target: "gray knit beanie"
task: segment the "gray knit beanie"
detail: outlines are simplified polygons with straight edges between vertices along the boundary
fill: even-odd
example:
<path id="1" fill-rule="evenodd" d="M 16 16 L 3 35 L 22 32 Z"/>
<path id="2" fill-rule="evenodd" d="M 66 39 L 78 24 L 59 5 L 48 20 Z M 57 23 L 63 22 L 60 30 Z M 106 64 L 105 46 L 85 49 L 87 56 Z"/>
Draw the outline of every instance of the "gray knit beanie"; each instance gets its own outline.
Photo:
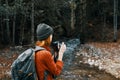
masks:
<path id="1" fill-rule="evenodd" d="M 48 38 L 52 33 L 53 35 L 53 28 L 48 25 L 44 23 L 42 23 L 38 25 L 36 31 L 38 41 L 39 40 L 44 40 Z"/>

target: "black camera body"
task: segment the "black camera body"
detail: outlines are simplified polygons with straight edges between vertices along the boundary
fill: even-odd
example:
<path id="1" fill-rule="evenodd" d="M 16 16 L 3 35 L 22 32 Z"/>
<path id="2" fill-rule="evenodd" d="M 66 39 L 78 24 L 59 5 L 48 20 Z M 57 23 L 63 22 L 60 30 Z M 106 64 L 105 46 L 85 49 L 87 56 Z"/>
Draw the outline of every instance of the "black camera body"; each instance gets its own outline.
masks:
<path id="1" fill-rule="evenodd" d="M 51 44 L 51 45 L 54 51 L 54 55 L 53 53 L 54 57 L 54 61 L 56 62 L 58 58 L 59 54 L 59 50 L 61 46 L 61 43 L 58 41 L 56 41 Z"/>
<path id="2" fill-rule="evenodd" d="M 60 44 L 58 41 L 52 43 L 52 48 L 53 48 L 55 52 L 59 52 Z"/>

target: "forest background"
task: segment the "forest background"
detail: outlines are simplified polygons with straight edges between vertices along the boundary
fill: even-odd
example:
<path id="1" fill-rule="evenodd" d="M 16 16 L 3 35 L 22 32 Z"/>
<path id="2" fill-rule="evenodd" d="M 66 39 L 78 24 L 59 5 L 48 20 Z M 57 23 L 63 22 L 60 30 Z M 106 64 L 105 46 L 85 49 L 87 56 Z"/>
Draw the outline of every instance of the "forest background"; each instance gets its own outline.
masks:
<path id="1" fill-rule="evenodd" d="M 90 41 L 110 42 L 113 41 L 119 41 L 120 37 L 120 1 L 118 0 L 0 0 L 0 47 L 12 45 L 23 45 L 34 44 L 34 43 L 36 39 L 36 28 L 39 23 L 44 23 L 48 24 L 53 27 L 54 31 L 54 40 L 62 39 L 67 38 L 65 39 L 73 38 L 75 37 L 80 38 L 82 44 L 83 43 Z"/>

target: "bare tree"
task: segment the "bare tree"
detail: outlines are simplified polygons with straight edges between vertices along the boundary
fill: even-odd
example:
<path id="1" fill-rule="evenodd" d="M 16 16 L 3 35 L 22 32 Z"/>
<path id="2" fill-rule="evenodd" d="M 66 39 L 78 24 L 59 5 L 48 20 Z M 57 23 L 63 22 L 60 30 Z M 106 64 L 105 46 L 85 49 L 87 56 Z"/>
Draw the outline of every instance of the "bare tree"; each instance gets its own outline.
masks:
<path id="1" fill-rule="evenodd" d="M 6 4 L 6 20 L 5 18 L 6 24 L 6 28 L 7 32 L 6 30 L 7 36 L 8 40 L 7 38 L 9 44 L 10 40 L 10 36 L 9 23 L 9 18 L 8 11 L 9 5 L 8 4 L 8 0 L 5 0 Z"/>
<path id="2" fill-rule="evenodd" d="M 3 31 L 2 20 L 2 12 L 0 12 L 0 23 L 1 33 L 1 37 L 3 40 Z M 0 8 L 1 6 L 1 0 L 0 1 Z"/>
<path id="3" fill-rule="evenodd" d="M 75 28 L 75 14 L 76 4 L 74 0 L 71 0 L 70 2 L 71 14 L 71 29 L 74 30 Z"/>
<path id="4" fill-rule="evenodd" d="M 13 37 L 12 42 L 14 46 L 15 44 L 15 30 L 16 26 L 15 28 L 16 20 L 16 0 L 15 1 L 15 3 L 13 9 L 14 13 L 13 18 Z"/>
<path id="5" fill-rule="evenodd" d="M 80 8 L 80 22 L 81 28 L 80 33 L 81 37 L 80 35 L 81 41 L 81 43 L 84 43 L 85 42 L 86 30 L 85 31 L 86 27 L 86 21 L 87 23 L 86 18 L 86 10 L 87 4 L 86 0 L 80 0 L 80 5 L 81 3 Z"/>
<path id="6" fill-rule="evenodd" d="M 114 21 L 113 19 L 114 23 L 114 40 L 116 43 L 117 39 L 117 17 L 118 5 L 118 0 L 114 0 L 114 17 L 113 15 L 114 19 L 113 17 Z"/>
<path id="7" fill-rule="evenodd" d="M 15 43 L 15 30 L 16 18 L 16 14 L 14 14 L 13 19 L 13 39 L 12 40 L 14 46 Z"/>
<path id="8" fill-rule="evenodd" d="M 32 0 L 32 6 L 31 4 L 32 8 L 31 19 L 31 33 L 32 31 L 31 35 L 32 33 L 31 37 L 31 41 L 33 45 L 34 43 L 34 0 Z"/>
<path id="9" fill-rule="evenodd" d="M 20 5 L 18 6 L 21 11 L 20 13 L 22 14 L 20 22 L 20 37 L 19 41 L 20 45 L 23 45 L 23 41 L 25 40 L 25 27 L 27 15 L 26 13 L 28 6 L 25 6 L 23 2 L 23 0 L 19 0 L 18 4 Z"/>
<path id="10" fill-rule="evenodd" d="M 107 6 L 107 2 L 103 1 L 103 4 L 102 2 L 103 5 L 102 4 L 103 9 L 102 13 L 103 15 L 102 19 L 103 21 L 102 34 L 102 40 L 104 41 L 106 37 L 105 38 L 106 32 L 105 30 L 106 26 L 106 16 L 107 8 L 106 4 Z"/>

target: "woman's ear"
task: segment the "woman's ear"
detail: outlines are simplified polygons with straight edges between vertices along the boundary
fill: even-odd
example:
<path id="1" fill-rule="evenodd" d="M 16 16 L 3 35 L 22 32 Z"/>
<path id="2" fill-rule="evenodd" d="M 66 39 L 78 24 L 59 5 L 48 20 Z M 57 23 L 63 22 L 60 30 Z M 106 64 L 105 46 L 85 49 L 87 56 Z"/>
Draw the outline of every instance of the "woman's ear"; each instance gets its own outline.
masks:
<path id="1" fill-rule="evenodd" d="M 50 35 L 45 41 L 46 46 L 50 46 L 50 45 L 52 41 L 52 35 Z"/>
<path id="2" fill-rule="evenodd" d="M 50 38 L 50 42 L 52 42 L 53 35 L 51 33 Z"/>

